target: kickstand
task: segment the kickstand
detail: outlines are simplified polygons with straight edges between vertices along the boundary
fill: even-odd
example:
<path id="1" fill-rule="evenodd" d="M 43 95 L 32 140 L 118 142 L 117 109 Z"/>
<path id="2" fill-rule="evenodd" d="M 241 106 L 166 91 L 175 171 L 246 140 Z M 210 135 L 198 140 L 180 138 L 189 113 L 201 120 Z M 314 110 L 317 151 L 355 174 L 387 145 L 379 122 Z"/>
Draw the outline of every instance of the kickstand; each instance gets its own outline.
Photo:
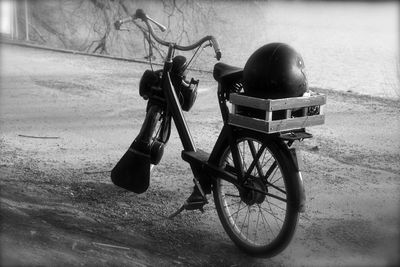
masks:
<path id="1" fill-rule="evenodd" d="M 179 209 L 170 215 L 169 214 L 168 219 L 171 219 L 175 217 L 179 214 L 184 210 L 185 210 L 185 204 L 183 204 Z"/>
<path id="2" fill-rule="evenodd" d="M 191 202 L 185 201 L 183 205 L 176 211 L 169 216 L 167 217 L 170 219 L 174 218 L 184 210 L 200 210 L 203 214 L 204 212 L 203 206 L 208 203 L 207 199 L 199 183 L 195 178 L 194 181 L 195 184 L 198 188 L 200 192 L 203 197 L 203 201 L 195 202 Z"/>
<path id="3" fill-rule="evenodd" d="M 176 211 L 169 216 L 167 217 L 170 219 L 174 218 L 175 217 L 183 211 L 186 210 L 199 210 L 203 213 L 205 212 L 203 208 L 204 205 L 208 203 L 208 201 L 198 202 L 188 203 L 186 200 L 183 205 Z"/>

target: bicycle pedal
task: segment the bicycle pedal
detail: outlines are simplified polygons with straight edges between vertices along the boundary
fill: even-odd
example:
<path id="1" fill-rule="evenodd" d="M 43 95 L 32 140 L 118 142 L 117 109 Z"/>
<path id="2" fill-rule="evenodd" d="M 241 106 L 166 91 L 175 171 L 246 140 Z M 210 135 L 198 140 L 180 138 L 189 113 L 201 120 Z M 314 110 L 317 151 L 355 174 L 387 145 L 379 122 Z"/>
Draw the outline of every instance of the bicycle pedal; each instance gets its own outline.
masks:
<path id="1" fill-rule="evenodd" d="M 183 204 L 185 210 L 200 210 L 203 214 L 204 212 L 203 206 L 208 203 L 206 202 L 208 201 L 202 201 L 200 202 L 185 202 L 184 205 Z"/>

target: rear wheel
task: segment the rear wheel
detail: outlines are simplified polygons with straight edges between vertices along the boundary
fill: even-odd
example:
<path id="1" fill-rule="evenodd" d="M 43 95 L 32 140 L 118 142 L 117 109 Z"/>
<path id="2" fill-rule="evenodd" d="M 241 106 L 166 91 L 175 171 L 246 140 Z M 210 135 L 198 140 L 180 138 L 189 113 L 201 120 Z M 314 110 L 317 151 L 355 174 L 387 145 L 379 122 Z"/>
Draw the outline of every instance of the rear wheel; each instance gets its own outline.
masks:
<path id="1" fill-rule="evenodd" d="M 287 147 L 281 140 L 270 141 L 264 140 L 260 137 L 244 137 L 237 140 L 237 146 L 242 169 L 246 177 L 243 188 L 219 178 L 216 179 L 213 188 L 213 194 L 217 211 L 221 222 L 225 230 L 236 245 L 248 253 L 263 256 L 272 256 L 282 251 L 288 245 L 294 234 L 298 219 L 298 210 L 292 196 L 298 189 L 296 182 L 298 175 L 293 161 L 287 152 Z M 219 166 L 237 177 L 231 149 L 228 145 L 220 155 Z"/>

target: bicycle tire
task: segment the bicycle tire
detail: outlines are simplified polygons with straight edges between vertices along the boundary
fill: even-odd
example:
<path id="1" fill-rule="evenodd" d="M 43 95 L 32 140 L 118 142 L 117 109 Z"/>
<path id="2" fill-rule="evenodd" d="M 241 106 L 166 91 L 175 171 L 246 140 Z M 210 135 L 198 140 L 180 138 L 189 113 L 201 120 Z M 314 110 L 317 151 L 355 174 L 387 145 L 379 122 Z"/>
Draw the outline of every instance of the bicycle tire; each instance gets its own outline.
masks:
<path id="1" fill-rule="evenodd" d="M 238 187 L 222 179 L 216 177 L 213 184 L 213 195 L 216 208 L 219 218 L 225 230 L 233 242 L 241 249 L 247 253 L 257 256 L 266 257 L 271 257 L 279 253 L 287 247 L 291 240 L 295 232 L 299 216 L 298 204 L 295 199 L 300 189 L 298 182 L 300 178 L 296 169 L 295 164 L 289 153 L 287 146 L 279 139 L 269 139 L 256 134 L 243 133 L 238 138 L 236 144 L 239 149 L 240 156 L 244 170 L 252 165 L 246 164 L 246 152 L 251 151 L 250 142 L 256 147 L 258 152 L 264 145 L 265 148 L 260 157 L 263 161 L 260 165 L 261 169 L 261 176 L 259 170 L 255 167 L 251 174 L 256 178 L 252 178 L 252 186 L 259 189 L 263 189 L 261 183 L 264 168 L 273 165 L 264 161 L 267 155 L 275 162 L 277 167 L 275 173 L 279 171 L 282 177 L 272 181 L 273 185 L 265 186 L 265 181 L 262 183 L 271 195 L 276 194 L 275 190 L 280 193 L 280 198 L 285 195 L 286 202 L 274 199 L 270 196 L 261 197 L 262 194 L 253 190 L 245 190 L 240 193 Z M 232 156 L 229 145 L 227 144 L 220 151 L 216 158 L 219 159 L 219 166 L 226 169 L 227 164 L 233 164 Z M 278 225 L 277 234 L 275 235 L 270 226 L 274 224 Z M 241 212 L 247 209 L 241 224 L 238 217 L 243 216 L 244 212 Z M 258 208 L 257 220 L 252 214 L 253 209 L 257 213 Z M 245 149 L 247 144 L 248 150 L 240 151 L 242 145 Z M 283 216 L 279 219 L 274 213 Z M 253 240 L 251 231 L 255 231 Z M 274 221 L 269 220 L 271 216 Z M 254 158 L 254 153 L 250 155 Z M 259 226 L 260 218 L 262 222 Z M 251 230 L 249 236 L 249 230 L 253 226 Z M 280 184 L 276 185 L 279 180 Z M 238 202 L 231 201 L 232 199 Z M 245 225 L 247 220 L 248 225 Z"/>

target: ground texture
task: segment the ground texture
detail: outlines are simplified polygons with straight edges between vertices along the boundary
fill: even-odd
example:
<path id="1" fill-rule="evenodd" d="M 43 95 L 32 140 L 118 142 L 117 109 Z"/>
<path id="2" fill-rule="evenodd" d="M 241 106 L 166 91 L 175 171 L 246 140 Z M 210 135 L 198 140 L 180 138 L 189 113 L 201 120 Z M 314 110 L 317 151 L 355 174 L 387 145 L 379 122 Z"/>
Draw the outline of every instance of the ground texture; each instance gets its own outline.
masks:
<path id="1" fill-rule="evenodd" d="M 177 266 L 383 266 L 399 264 L 399 252 L 400 118 L 400 105 L 398 101 L 314 89 L 327 94 L 326 125 L 308 129 L 315 137 L 300 144 L 305 167 L 303 174 L 307 198 L 306 212 L 302 214 L 295 237 L 285 251 L 271 259 L 252 258 L 239 251 L 224 232 L 218 220 L 212 199 L 204 212 L 186 212 L 171 220 L 165 218 L 177 209 L 189 194 L 192 186 L 191 172 L 188 165 L 180 160 L 181 143 L 174 129 L 164 157 L 152 174 L 150 189 L 145 194 L 137 195 L 116 187 L 110 182 L 109 172 L 126 150 L 138 132 L 144 117 L 145 101 L 138 96 L 138 81 L 148 65 L 19 47 L 2 44 L 1 49 L 1 79 L 0 106 L 1 266 L 79 266 Z M 221 128 L 221 123 L 216 96 L 216 86 L 210 74 L 192 72 L 193 76 L 201 79 L 201 90 L 193 111 L 186 116 L 197 146 L 209 152 Z"/>

